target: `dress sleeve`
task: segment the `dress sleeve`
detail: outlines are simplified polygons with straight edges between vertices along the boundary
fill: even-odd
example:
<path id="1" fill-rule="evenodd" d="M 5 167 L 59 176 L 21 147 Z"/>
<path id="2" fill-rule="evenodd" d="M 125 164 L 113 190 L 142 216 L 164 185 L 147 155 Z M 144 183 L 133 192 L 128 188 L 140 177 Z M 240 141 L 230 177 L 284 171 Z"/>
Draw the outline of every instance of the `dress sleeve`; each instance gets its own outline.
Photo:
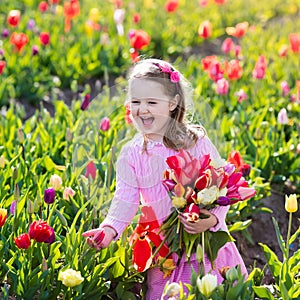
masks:
<path id="1" fill-rule="evenodd" d="M 134 161 L 131 153 L 130 152 L 130 148 L 125 146 L 122 150 L 117 161 L 116 168 L 116 188 L 108 213 L 106 217 L 103 221 L 99 227 L 111 226 L 117 233 L 115 240 L 117 240 L 136 214 L 140 201 L 140 191 L 137 178 L 135 172 L 134 166 L 132 162 Z"/>

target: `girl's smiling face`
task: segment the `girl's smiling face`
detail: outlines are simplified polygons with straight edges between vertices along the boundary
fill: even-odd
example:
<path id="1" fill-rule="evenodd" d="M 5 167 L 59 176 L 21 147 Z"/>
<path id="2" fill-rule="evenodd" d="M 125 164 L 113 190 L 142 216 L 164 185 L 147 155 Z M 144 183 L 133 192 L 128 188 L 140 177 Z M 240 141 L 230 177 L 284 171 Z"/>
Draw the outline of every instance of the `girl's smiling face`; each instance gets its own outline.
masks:
<path id="1" fill-rule="evenodd" d="M 157 141 L 162 141 L 164 135 L 167 127 L 170 121 L 170 112 L 176 108 L 176 103 L 175 99 L 169 99 L 164 90 L 164 86 L 160 83 L 155 81 L 143 78 L 134 78 L 130 83 L 129 89 L 130 101 L 130 108 L 133 121 L 137 129 L 144 134 L 150 139 Z"/>

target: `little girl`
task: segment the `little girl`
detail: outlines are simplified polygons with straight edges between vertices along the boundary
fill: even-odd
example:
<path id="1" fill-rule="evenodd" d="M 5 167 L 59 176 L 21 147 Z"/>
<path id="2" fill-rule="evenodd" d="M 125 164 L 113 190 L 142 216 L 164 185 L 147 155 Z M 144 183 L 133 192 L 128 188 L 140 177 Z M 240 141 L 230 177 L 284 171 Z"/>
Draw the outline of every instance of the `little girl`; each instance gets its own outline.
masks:
<path id="1" fill-rule="evenodd" d="M 189 84 L 177 70 L 167 62 L 156 59 L 145 59 L 135 64 L 129 76 L 128 83 L 128 101 L 130 108 L 132 121 L 139 133 L 128 143 L 122 149 L 117 162 L 116 190 L 108 214 L 98 229 L 89 230 L 83 234 L 87 239 L 89 244 L 99 250 L 108 246 L 113 240 L 117 240 L 136 214 L 140 204 L 150 206 L 155 213 L 157 221 L 161 224 L 171 212 L 172 204 L 167 191 L 162 183 L 163 173 L 168 167 L 166 163 L 166 158 L 177 154 L 179 149 L 187 149 L 192 156 L 199 158 L 206 154 L 210 154 L 213 159 L 219 158 L 219 154 L 215 147 L 207 136 L 205 130 L 200 127 L 188 125 L 185 119 L 187 106 L 190 102 Z M 191 276 L 191 269 L 198 271 L 198 263 L 194 253 L 189 262 L 182 258 L 170 277 L 165 278 L 163 274 L 158 267 L 150 268 L 147 272 L 147 286 L 146 299 L 151 300 L 160 299 L 167 281 L 189 283 Z M 218 206 L 210 211 L 200 210 L 209 216 L 193 224 L 180 216 L 181 221 L 186 231 L 190 233 L 199 234 L 204 231 L 215 231 L 219 230 L 228 231 L 225 221 L 229 206 Z M 215 268 L 211 271 L 211 265 L 206 256 L 204 260 L 204 268 L 206 273 L 210 271 L 217 276 L 219 284 L 223 279 L 219 272 L 222 267 L 233 267 L 239 265 L 246 276 L 247 272 L 244 263 L 234 243 L 230 242 L 219 250 L 217 259 L 215 261 Z"/>

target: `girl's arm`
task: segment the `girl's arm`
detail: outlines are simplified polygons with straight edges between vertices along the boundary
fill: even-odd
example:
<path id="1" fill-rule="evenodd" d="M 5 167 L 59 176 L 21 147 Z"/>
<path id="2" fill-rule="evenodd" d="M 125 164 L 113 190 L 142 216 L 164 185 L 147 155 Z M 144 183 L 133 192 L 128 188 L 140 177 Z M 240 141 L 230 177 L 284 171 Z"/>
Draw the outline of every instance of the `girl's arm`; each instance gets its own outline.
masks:
<path id="1" fill-rule="evenodd" d="M 82 234 L 89 239 L 87 240 L 89 244 L 97 249 L 103 248 L 108 246 L 112 240 L 118 239 L 121 234 L 131 221 L 135 215 L 139 206 L 139 189 L 134 167 L 132 163 L 134 161 L 130 157 L 129 148 L 124 147 L 121 152 L 118 158 L 116 172 L 116 190 L 107 215 L 101 224 L 99 228 L 90 230 Z"/>

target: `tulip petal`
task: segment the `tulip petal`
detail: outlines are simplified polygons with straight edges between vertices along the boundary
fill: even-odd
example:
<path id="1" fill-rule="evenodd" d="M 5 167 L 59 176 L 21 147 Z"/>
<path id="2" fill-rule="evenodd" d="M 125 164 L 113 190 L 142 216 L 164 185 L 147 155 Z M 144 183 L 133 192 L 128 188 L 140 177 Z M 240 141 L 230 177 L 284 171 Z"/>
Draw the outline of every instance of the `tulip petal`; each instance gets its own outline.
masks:
<path id="1" fill-rule="evenodd" d="M 152 251 L 150 247 L 149 242 L 144 238 L 139 238 L 136 242 L 133 248 L 133 252 L 132 259 L 134 268 L 139 272 L 143 272 L 149 268 L 151 266 L 152 262 Z"/>

